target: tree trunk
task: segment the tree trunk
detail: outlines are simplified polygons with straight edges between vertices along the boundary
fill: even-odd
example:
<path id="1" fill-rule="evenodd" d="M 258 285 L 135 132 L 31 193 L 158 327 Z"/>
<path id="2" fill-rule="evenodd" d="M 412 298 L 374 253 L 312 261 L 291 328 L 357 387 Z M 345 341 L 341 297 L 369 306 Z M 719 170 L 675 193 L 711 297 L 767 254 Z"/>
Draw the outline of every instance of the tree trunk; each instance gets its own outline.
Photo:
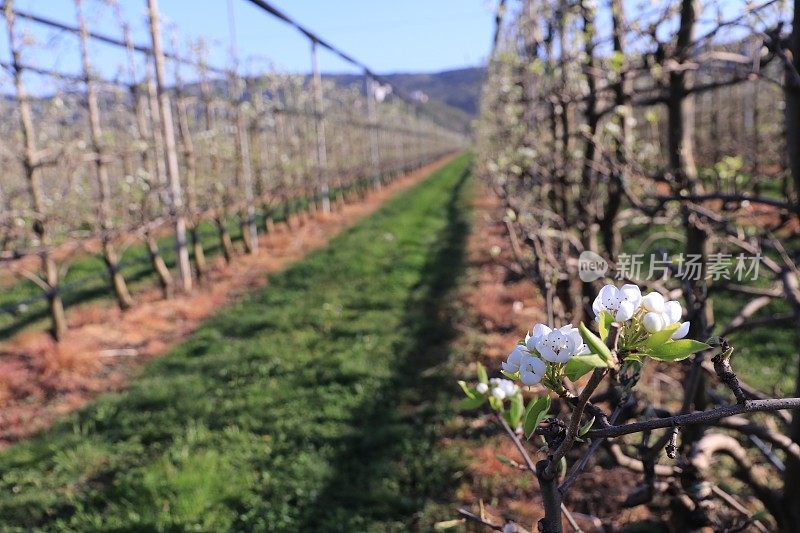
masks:
<path id="1" fill-rule="evenodd" d="M 193 223 L 189 228 L 190 238 L 191 238 L 194 260 L 198 276 L 198 280 L 203 281 L 207 275 L 208 268 L 201 239 L 199 233 L 199 226 L 197 223 Z"/>
<path id="2" fill-rule="evenodd" d="M 37 237 L 42 250 L 40 254 L 44 279 L 48 289 L 46 293 L 52 321 L 52 334 L 56 340 L 62 339 L 67 330 L 67 325 L 62 301 L 59 292 L 59 279 L 57 266 L 48 248 L 50 244 L 45 209 L 45 200 L 40 179 L 40 164 L 36 157 L 36 145 L 30 103 L 22 77 L 23 69 L 20 62 L 20 51 L 14 28 L 14 17 L 12 1 L 8 0 L 3 4 L 11 55 L 16 97 L 20 115 L 20 124 L 24 147 L 23 162 L 31 208 L 34 214 L 33 231 Z"/>
<path id="3" fill-rule="evenodd" d="M 103 135 L 96 90 L 92 77 L 88 46 L 88 35 L 84 18 L 82 13 L 81 0 L 75 0 L 80 32 L 81 56 L 84 77 L 87 93 L 87 103 L 91 141 L 94 153 L 95 167 L 98 182 L 99 198 L 99 219 L 104 260 L 107 266 L 112 286 L 120 309 L 125 310 L 130 308 L 133 304 L 133 300 L 129 292 L 124 278 L 120 272 L 115 250 L 111 242 L 112 229 L 110 199 L 111 194 L 108 167 L 105 160 L 105 150 L 102 139 Z"/>
<path id="4" fill-rule="evenodd" d="M 789 43 L 792 60 L 792 67 L 787 66 L 785 77 L 785 101 L 786 141 L 789 169 L 794 182 L 795 189 L 796 213 L 800 218 L 800 147 L 800 108 L 800 55 L 800 0 L 794 0 L 792 32 Z"/>
<path id="5" fill-rule="evenodd" d="M 110 277 L 115 295 L 120 309 L 124 310 L 128 309 L 133 305 L 133 301 L 124 278 L 119 269 L 119 263 L 113 247 L 109 242 L 103 243 L 104 254 L 104 258 Z"/>
<path id="6" fill-rule="evenodd" d="M 174 291 L 174 283 L 173 278 L 160 253 L 156 238 L 148 231 L 145 235 L 145 239 L 152 266 L 158 277 L 160 286 L 162 290 L 162 294 L 165 299 L 171 298 Z"/>
<path id="7" fill-rule="evenodd" d="M 216 216 L 214 220 L 217 227 L 219 236 L 224 258 L 227 264 L 231 262 L 234 254 L 233 244 L 223 216 Z"/>

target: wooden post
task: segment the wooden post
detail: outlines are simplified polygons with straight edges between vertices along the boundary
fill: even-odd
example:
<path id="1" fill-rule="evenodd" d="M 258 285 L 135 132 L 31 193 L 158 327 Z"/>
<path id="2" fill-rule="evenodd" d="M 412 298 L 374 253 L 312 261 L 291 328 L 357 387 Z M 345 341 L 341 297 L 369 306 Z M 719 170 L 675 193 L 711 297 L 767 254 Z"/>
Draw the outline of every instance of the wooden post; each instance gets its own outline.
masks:
<path id="1" fill-rule="evenodd" d="M 197 202 L 197 164 L 193 142 L 190 129 L 186 98 L 183 93 L 183 86 L 180 68 L 180 60 L 176 59 L 174 63 L 174 71 L 177 113 L 180 138 L 186 169 L 187 208 L 189 221 L 188 230 L 191 238 L 194 261 L 198 280 L 202 281 L 207 272 L 207 265 L 201 239 L 198 231 L 200 222 L 199 209 Z M 177 53 L 177 38 L 173 37 L 173 47 Z"/>
<path id="2" fill-rule="evenodd" d="M 242 100 L 244 94 L 242 81 L 238 75 L 238 63 L 236 51 L 236 34 L 233 1 L 228 0 L 228 17 L 230 29 L 231 46 L 230 51 L 233 65 L 229 74 L 229 81 L 230 95 L 234 108 L 236 132 L 237 180 L 244 193 L 245 203 L 240 212 L 240 224 L 245 251 L 248 255 L 257 252 L 258 246 L 258 240 L 255 216 L 255 206 L 249 133 L 245 118 Z"/>
<path id="3" fill-rule="evenodd" d="M 381 186 L 380 173 L 380 161 L 376 103 L 375 98 L 375 80 L 370 76 L 368 72 L 365 72 L 365 89 L 367 102 L 369 147 L 369 154 L 370 168 L 373 175 L 373 185 L 376 190 L 380 190 Z"/>
<path id="4" fill-rule="evenodd" d="M 246 253 L 257 253 L 258 246 L 257 231 L 255 219 L 255 212 L 252 169 L 252 163 L 250 151 L 250 141 L 243 108 L 241 104 L 242 94 L 241 81 L 233 70 L 230 75 L 230 82 L 236 125 L 236 137 L 237 173 L 239 184 L 243 190 L 246 202 L 240 212 L 242 234 Z"/>
<path id="5" fill-rule="evenodd" d="M 167 175 L 169 183 L 170 214 L 174 219 L 175 226 L 178 275 L 182 290 L 186 292 L 190 291 L 192 287 L 192 275 L 187 244 L 186 225 L 183 212 L 183 202 L 172 111 L 166 87 L 164 62 L 159 25 L 157 0 L 147 0 L 153 56 L 155 67 L 155 76 L 158 98 L 158 105 L 166 156 Z"/>
<path id="6" fill-rule="evenodd" d="M 87 105 L 89 118 L 90 134 L 98 183 L 99 197 L 99 220 L 104 260 L 106 264 L 119 307 L 124 311 L 133 305 L 133 300 L 129 292 L 124 278 L 119 269 L 119 263 L 112 242 L 112 226 L 110 200 L 111 193 L 108 167 L 105 160 L 106 156 L 102 138 L 103 137 L 96 88 L 92 77 L 88 46 L 88 34 L 81 6 L 81 0 L 75 0 L 76 11 L 79 24 L 82 66 L 87 95 Z"/>
<path id="7" fill-rule="evenodd" d="M 130 89 L 136 125 L 136 140 L 146 145 L 141 150 L 141 159 L 142 167 L 148 176 L 146 180 L 149 189 L 142 203 L 140 215 L 141 224 L 145 226 L 145 240 L 152 267 L 158 277 L 164 299 L 172 296 L 174 285 L 174 280 L 159 251 L 157 243 L 150 226 L 150 213 L 148 197 L 155 191 L 159 206 L 162 206 L 160 195 L 161 187 L 165 180 L 164 162 L 158 136 L 156 95 L 155 87 L 150 74 L 146 76 L 145 85 L 148 94 L 140 95 L 137 83 L 137 72 L 134 47 L 130 34 L 130 29 L 119 9 L 119 5 L 115 3 L 116 17 L 123 29 L 123 37 L 127 53 Z M 146 113 L 146 107 L 150 108 L 151 123 L 148 128 Z M 152 148 L 155 153 L 154 157 L 149 157 L 148 152 Z M 147 106 L 142 103 L 146 99 Z"/>
<path id="8" fill-rule="evenodd" d="M 226 224 L 228 213 L 228 190 L 223 190 L 215 194 L 214 219 L 226 263 L 230 263 L 234 253 L 232 242 Z M 207 77 L 207 70 L 201 59 L 201 73 L 200 88 L 201 96 L 204 106 L 204 115 L 206 132 L 213 143 L 218 142 L 216 134 L 216 123 L 213 110 L 212 96 Z M 209 151 L 210 168 L 213 179 L 219 179 L 220 169 L 220 158 L 215 147 Z"/>
<path id="9" fill-rule="evenodd" d="M 327 162 L 327 153 L 325 135 L 324 107 L 321 77 L 318 64 L 317 41 L 312 39 L 311 44 L 312 74 L 312 78 L 314 102 L 315 126 L 318 172 L 322 197 L 322 207 L 323 213 L 330 213 L 330 199 Z"/>
<path id="10" fill-rule="evenodd" d="M 7 0 L 4 5 L 4 12 L 8 35 L 16 97 L 20 115 L 20 123 L 24 146 L 23 163 L 32 210 L 34 214 L 33 230 L 39 240 L 41 248 L 40 256 L 42 269 L 48 290 L 46 294 L 52 321 L 52 334 L 56 340 L 61 340 L 68 329 L 62 301 L 59 292 L 59 276 L 57 266 L 48 248 L 49 240 L 47 218 L 45 214 L 45 200 L 40 179 L 40 163 L 36 155 L 37 148 L 29 99 L 22 78 L 23 69 L 20 62 L 20 51 L 14 30 L 13 0 Z"/>

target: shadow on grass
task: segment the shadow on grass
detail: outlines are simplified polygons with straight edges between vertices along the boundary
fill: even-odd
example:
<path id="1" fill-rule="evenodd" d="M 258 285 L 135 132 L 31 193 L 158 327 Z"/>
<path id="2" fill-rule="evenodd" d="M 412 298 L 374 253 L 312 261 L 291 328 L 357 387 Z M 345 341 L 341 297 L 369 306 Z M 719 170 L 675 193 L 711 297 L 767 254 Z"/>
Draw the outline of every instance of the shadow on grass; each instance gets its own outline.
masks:
<path id="1" fill-rule="evenodd" d="M 447 406 L 452 404 L 453 377 L 445 365 L 449 356 L 449 344 L 454 334 L 451 322 L 446 315 L 448 294 L 455 288 L 464 269 L 465 244 L 470 226 L 461 201 L 469 172 L 465 169 L 452 190 L 446 206 L 446 227 L 436 236 L 437 244 L 430 252 L 422 269 L 423 274 L 406 302 L 404 326 L 407 342 L 393 348 L 398 355 L 392 366 L 390 379 L 386 380 L 378 394 L 354 409 L 351 423 L 355 431 L 349 436 L 341 454 L 333 460 L 336 470 L 326 486 L 308 507 L 305 522 L 299 527 L 299 531 L 349 531 L 370 529 L 376 522 L 401 524 L 407 527 L 418 526 L 414 517 L 431 503 L 451 501 L 455 476 L 458 471 L 458 462 L 436 450 L 446 418 L 451 412 Z M 391 479 L 405 477 L 404 487 L 393 484 Z"/>

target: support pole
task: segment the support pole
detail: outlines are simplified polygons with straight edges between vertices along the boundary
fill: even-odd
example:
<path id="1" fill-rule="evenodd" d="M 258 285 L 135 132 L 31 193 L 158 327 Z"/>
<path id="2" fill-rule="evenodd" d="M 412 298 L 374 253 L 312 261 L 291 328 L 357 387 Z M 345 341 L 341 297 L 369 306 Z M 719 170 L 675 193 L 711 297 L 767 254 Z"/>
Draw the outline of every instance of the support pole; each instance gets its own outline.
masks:
<path id="1" fill-rule="evenodd" d="M 155 78 L 158 97 L 158 106 L 166 156 L 166 167 L 169 186 L 170 214 L 173 218 L 175 224 L 178 276 L 182 290 L 188 293 L 192 288 L 192 274 L 187 243 L 187 227 L 183 212 L 183 202 L 172 111 L 169 96 L 166 89 L 164 60 L 159 25 L 157 0 L 148 0 L 148 8 L 153 57 L 155 66 Z"/>
<path id="2" fill-rule="evenodd" d="M 328 170 L 327 165 L 327 153 L 325 137 L 325 128 L 323 98 L 321 77 L 318 64 L 317 41 L 312 39 L 311 44 L 312 76 L 313 91 L 314 95 L 315 125 L 318 171 L 318 175 L 321 187 L 322 199 L 322 207 L 323 213 L 330 213 L 330 202 L 329 179 L 327 175 Z"/>
<path id="3" fill-rule="evenodd" d="M 365 73 L 367 103 L 369 130 L 370 156 L 375 190 L 380 190 L 381 186 L 380 173 L 380 159 L 378 133 L 377 114 L 375 95 L 375 80 L 367 73 Z"/>

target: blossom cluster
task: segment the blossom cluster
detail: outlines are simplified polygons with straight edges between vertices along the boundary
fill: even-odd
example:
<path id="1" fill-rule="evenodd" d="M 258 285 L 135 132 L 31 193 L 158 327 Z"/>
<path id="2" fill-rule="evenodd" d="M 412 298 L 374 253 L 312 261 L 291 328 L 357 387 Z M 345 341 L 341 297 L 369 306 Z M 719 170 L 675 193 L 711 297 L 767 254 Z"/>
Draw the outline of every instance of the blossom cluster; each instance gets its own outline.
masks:
<path id="1" fill-rule="evenodd" d="M 705 343 L 685 338 L 689 330 L 689 322 L 682 322 L 683 309 L 679 302 L 666 300 L 660 293 L 652 292 L 643 296 L 638 286 L 628 284 L 618 288 L 612 284 L 604 286 L 593 303 L 596 333 L 582 323 L 576 328 L 569 324 L 555 329 L 542 324 L 536 324 L 516 346 L 501 365 L 502 373 L 506 378 L 489 378 L 484 365 L 478 364 L 478 384 L 472 387 L 462 380 L 458 382 L 466 396 L 459 405 L 464 409 L 474 409 L 487 403 L 513 428 L 520 428 L 528 438 L 535 434 L 535 430 L 548 415 L 550 407 L 550 397 L 547 393 L 540 397 L 526 399 L 517 383 L 527 386 L 540 384 L 559 395 L 567 393 L 564 383 L 565 378 L 574 382 L 593 370 L 615 367 L 622 373 L 629 370 L 636 376 L 646 358 L 667 362 L 680 361 L 693 354 L 711 348 Z M 627 386 L 634 387 L 637 380 L 627 380 Z"/>
<path id="2" fill-rule="evenodd" d="M 683 308 L 679 302 L 666 300 L 659 292 L 652 292 L 643 296 L 639 287 L 628 283 L 619 288 L 609 283 L 601 289 L 592 306 L 600 333 L 599 338 L 583 325 L 579 328 L 568 325 L 553 329 L 543 324 L 535 324 L 523 341 L 516 345 L 501 366 L 503 373 L 527 386 L 541 383 L 554 390 L 560 389 L 561 379 L 565 376 L 575 379 L 593 367 L 609 365 L 611 356 L 605 344 L 609 323 L 616 322 L 619 328 L 620 353 L 640 362 L 643 355 L 663 360 L 678 360 L 702 348 L 701 343 L 677 344 L 664 347 L 666 343 L 683 339 L 689 331 L 690 322 L 682 322 Z"/>
<path id="3" fill-rule="evenodd" d="M 684 338 L 689 332 L 690 322 L 680 322 L 683 315 L 683 309 L 678 301 L 667 301 L 659 292 L 651 292 L 643 297 L 638 286 L 631 284 L 622 285 L 621 289 L 609 284 L 603 287 L 593 303 L 593 309 L 598 320 L 603 311 L 608 312 L 618 323 L 624 323 L 632 320 L 639 321 L 644 329 L 649 333 L 656 333 L 676 324 L 678 324 L 671 338 L 675 340 Z"/>
<path id="4" fill-rule="evenodd" d="M 499 400 L 503 400 L 511 397 L 515 395 L 519 392 L 519 387 L 510 380 L 498 378 L 492 378 L 486 383 L 479 383 L 476 387 L 477 392 L 481 394 L 486 394 L 488 393 Z"/>
<path id="5" fill-rule="evenodd" d="M 534 385 L 541 382 L 547 370 L 547 363 L 565 364 L 575 355 L 589 353 L 587 348 L 578 329 L 568 324 L 558 329 L 552 329 L 543 324 L 536 324 L 526 336 L 524 344 L 517 345 L 502 365 L 502 369 L 509 374 L 519 372 L 520 380 L 524 385 Z"/>

